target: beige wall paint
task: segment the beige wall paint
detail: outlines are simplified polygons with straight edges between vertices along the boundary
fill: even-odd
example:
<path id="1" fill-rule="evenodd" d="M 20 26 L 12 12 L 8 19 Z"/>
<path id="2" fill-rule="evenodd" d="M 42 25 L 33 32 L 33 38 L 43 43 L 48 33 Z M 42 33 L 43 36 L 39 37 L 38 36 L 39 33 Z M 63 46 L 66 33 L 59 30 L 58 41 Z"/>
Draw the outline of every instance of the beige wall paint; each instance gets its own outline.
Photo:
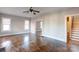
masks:
<path id="1" fill-rule="evenodd" d="M 26 33 L 26 31 L 24 29 L 24 21 L 27 20 L 29 19 L 27 19 L 22 17 L 10 15 L 1 14 L 0 17 L 0 35 L 11 34 L 22 33 Z M 11 20 L 11 31 L 9 32 L 2 32 L 1 29 L 1 22 L 2 18 L 1 20 L 2 17 L 10 18 Z"/>
<path id="2" fill-rule="evenodd" d="M 52 38 L 65 42 L 68 40 L 66 40 L 67 38 L 67 27 L 66 29 L 67 26 L 66 21 L 66 17 L 70 15 L 74 15 L 79 14 L 79 8 L 73 8 L 68 10 L 62 11 L 61 11 L 53 13 L 52 12 L 47 14 L 41 15 L 41 17 L 39 17 L 35 20 L 40 19 L 38 20 L 42 19 L 43 21 L 43 30 L 42 33 L 43 31 L 43 36 L 49 37 Z"/>

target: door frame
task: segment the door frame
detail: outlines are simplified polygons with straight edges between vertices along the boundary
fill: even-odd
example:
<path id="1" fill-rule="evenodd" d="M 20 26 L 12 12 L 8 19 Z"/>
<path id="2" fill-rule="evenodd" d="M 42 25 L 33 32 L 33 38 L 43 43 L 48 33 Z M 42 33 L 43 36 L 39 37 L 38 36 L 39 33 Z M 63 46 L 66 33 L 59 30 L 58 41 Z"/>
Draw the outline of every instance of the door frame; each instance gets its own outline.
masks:
<path id="1" fill-rule="evenodd" d="M 79 13 L 77 14 L 71 14 L 65 15 L 65 27 L 66 33 L 65 31 L 66 35 L 66 42 L 67 46 L 68 44 L 67 41 L 68 43 L 67 36 L 67 17 L 72 16 L 70 17 L 79 15 Z"/>
<path id="2" fill-rule="evenodd" d="M 72 22 L 72 16 L 66 16 L 66 43 L 68 47 L 70 47 L 71 41 L 70 37 L 71 33 L 70 35 L 71 31 L 72 27 L 71 29 L 72 24 L 71 26 Z M 71 22 L 68 26 L 68 22 L 67 17 L 69 18 L 69 22 Z M 69 25 L 69 30 L 68 28 Z"/>

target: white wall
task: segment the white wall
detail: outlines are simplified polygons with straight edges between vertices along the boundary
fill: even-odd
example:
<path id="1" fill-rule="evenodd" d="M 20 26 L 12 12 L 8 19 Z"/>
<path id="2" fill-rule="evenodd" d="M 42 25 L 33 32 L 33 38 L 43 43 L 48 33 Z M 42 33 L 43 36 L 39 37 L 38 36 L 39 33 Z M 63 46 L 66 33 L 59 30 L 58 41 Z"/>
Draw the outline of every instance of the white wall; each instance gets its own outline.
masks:
<path id="1" fill-rule="evenodd" d="M 66 21 L 65 17 L 68 15 L 70 15 L 79 14 L 79 8 L 74 8 L 67 10 L 53 13 L 52 12 L 48 14 L 43 15 L 42 14 L 40 18 L 39 16 L 36 20 L 38 19 L 42 19 L 44 23 L 43 24 L 43 36 L 44 36 L 56 39 L 61 41 L 66 42 L 66 36 L 67 38 L 66 32 L 67 34 L 66 25 Z"/>
<path id="2" fill-rule="evenodd" d="M 53 13 L 55 14 L 46 15 L 43 19 L 44 24 L 43 22 L 44 26 L 43 24 L 43 34 L 44 36 L 56 39 L 63 41 L 64 41 L 65 37 L 66 39 L 65 35 L 66 37 L 65 30 L 65 22 L 63 14 L 59 13 Z"/>
<path id="3" fill-rule="evenodd" d="M 22 17 L 10 15 L 2 14 L 0 16 L 0 36 L 3 35 L 13 34 L 20 33 L 26 33 L 26 31 L 24 29 L 24 21 L 27 20 L 29 19 L 27 19 Z M 1 20 L 2 17 L 10 18 L 11 20 L 11 31 L 9 32 L 2 32 L 1 29 L 1 22 L 2 18 Z"/>

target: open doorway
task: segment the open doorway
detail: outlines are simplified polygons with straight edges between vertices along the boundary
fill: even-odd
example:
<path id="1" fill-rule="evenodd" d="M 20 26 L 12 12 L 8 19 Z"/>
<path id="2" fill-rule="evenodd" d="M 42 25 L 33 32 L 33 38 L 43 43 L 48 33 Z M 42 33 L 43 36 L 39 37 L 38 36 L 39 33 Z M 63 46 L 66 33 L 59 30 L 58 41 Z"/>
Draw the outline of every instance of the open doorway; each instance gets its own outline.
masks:
<path id="1" fill-rule="evenodd" d="M 43 23 L 42 21 L 36 21 L 36 42 L 38 46 L 41 46 L 42 42 L 42 35 Z"/>
<path id="2" fill-rule="evenodd" d="M 43 24 L 43 22 L 41 21 L 37 21 L 36 24 L 36 32 L 37 36 L 42 36 Z"/>
<path id="3" fill-rule="evenodd" d="M 79 45 L 79 15 L 74 15 L 72 16 L 67 16 L 66 18 L 67 30 L 67 46 L 70 47 L 71 43 L 74 44 L 75 44 Z"/>

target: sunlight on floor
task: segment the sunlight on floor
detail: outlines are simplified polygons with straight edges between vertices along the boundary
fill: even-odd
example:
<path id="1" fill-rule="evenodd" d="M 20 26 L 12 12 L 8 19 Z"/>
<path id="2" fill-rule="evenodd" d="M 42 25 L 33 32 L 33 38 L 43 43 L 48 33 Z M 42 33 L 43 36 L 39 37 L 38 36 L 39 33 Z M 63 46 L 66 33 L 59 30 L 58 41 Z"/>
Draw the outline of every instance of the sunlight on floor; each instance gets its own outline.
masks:
<path id="1" fill-rule="evenodd" d="M 22 47 L 24 48 L 29 46 L 29 36 L 24 36 L 24 39 Z"/>
<path id="2" fill-rule="evenodd" d="M 9 51 L 11 47 L 12 44 L 11 41 L 6 41 L 2 42 L 1 46 L 5 48 L 7 52 L 8 51 Z"/>

